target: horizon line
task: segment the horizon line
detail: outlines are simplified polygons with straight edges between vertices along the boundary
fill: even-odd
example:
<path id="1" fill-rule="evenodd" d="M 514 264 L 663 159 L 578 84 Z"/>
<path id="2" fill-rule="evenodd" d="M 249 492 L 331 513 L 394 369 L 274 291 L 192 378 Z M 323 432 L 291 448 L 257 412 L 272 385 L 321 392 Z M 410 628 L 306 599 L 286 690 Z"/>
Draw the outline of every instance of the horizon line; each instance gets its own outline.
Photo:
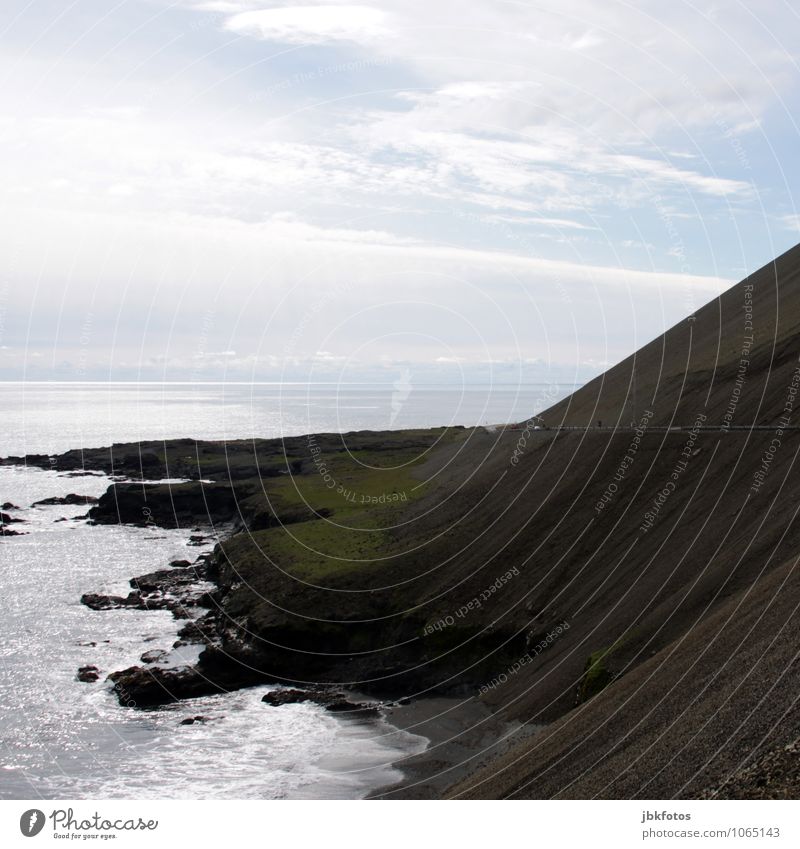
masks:
<path id="1" fill-rule="evenodd" d="M 43 380 L 0 380 L 0 385 L 69 385 L 76 386 L 147 385 L 162 386 L 171 385 L 194 386 L 277 386 L 296 385 L 300 386 L 323 385 L 329 386 L 372 385 L 393 385 L 393 381 L 231 381 L 141 381 L 127 380 L 65 381 Z M 557 385 L 572 386 L 583 385 L 580 383 L 560 381 L 518 382 L 496 381 L 470 382 L 462 385 L 503 386 L 520 386 Z M 450 385 L 450 383 L 421 381 L 417 385 L 439 386 Z"/>

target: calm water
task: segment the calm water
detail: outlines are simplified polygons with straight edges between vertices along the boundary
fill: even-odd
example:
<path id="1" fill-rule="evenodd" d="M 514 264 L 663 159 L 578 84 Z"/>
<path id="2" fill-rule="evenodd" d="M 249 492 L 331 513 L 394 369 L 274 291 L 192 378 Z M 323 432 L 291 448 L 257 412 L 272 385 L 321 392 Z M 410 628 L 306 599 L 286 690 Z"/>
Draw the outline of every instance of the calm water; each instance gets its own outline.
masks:
<path id="1" fill-rule="evenodd" d="M 336 385 L 136 384 L 0 384 L 0 409 L 2 413 L 0 455 L 31 453 L 55 453 L 78 447 L 97 447 L 117 442 L 186 437 L 213 439 L 288 436 L 308 433 L 370 429 L 376 430 L 442 426 L 452 424 L 469 426 L 524 420 L 573 391 L 572 384 L 539 384 L 459 387 L 415 385 L 409 379 L 387 384 Z"/>
<path id="2" fill-rule="evenodd" d="M 339 719 L 310 704 L 269 708 L 259 701 L 268 686 L 185 702 L 168 709 L 141 711 L 120 708 L 101 677 L 135 663 L 146 649 L 171 649 L 180 624 L 167 612 L 89 610 L 78 602 L 85 591 L 127 593 L 129 578 L 167 565 L 170 560 L 196 556 L 209 548 L 187 548 L 187 532 L 89 525 L 74 519 L 85 507 L 30 507 L 37 499 L 74 492 L 99 496 L 110 483 L 105 477 L 69 477 L 38 469 L 0 466 L 0 503 L 12 501 L 26 536 L 0 539 L 0 798 L 308 798 L 356 798 L 401 777 L 392 763 L 425 747 L 425 739 L 397 731 L 383 721 L 361 722 Z M 442 387 L 308 387 L 0 385 L 3 430 L 0 436 L 0 455 L 57 452 L 77 447 L 168 437 L 233 438 L 355 429 L 497 422 L 521 419 L 553 402 L 556 390 L 565 395 L 572 387 L 475 388 L 462 393 Z M 74 676 L 78 666 L 95 663 L 103 674 L 96 684 L 79 683 Z M 181 726 L 180 719 L 200 714 L 210 718 L 209 723 Z M 193 649 L 185 656 L 170 656 L 170 663 L 191 662 Z"/>

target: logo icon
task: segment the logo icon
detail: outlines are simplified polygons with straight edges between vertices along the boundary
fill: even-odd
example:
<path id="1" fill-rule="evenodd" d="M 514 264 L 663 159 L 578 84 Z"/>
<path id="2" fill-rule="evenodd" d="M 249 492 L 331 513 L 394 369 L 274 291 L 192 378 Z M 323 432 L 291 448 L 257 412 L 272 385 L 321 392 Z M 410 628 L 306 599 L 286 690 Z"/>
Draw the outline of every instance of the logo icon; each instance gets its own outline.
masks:
<path id="1" fill-rule="evenodd" d="M 41 810 L 35 809 L 31 809 L 24 812 L 20 818 L 20 829 L 23 835 L 29 837 L 33 837 L 39 834 L 42 830 L 46 821 L 45 815 Z"/>

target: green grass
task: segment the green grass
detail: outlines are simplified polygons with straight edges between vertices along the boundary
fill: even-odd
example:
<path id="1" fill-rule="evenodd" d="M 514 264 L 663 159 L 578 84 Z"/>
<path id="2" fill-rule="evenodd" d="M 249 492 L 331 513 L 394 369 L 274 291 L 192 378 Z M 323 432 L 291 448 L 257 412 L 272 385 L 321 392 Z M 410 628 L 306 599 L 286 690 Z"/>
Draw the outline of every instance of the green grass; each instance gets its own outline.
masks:
<path id="1" fill-rule="evenodd" d="M 397 523 L 399 516 L 408 504 L 420 497 L 426 488 L 414 474 L 414 468 L 424 461 L 418 449 L 345 452 L 324 455 L 325 471 L 308 462 L 302 475 L 270 479 L 267 490 L 275 505 L 308 505 L 311 510 L 322 513 L 325 517 L 261 531 L 256 536 L 258 545 L 283 570 L 301 579 L 316 582 L 332 574 L 367 568 L 380 568 L 391 561 L 380 560 L 387 555 L 389 543 L 385 529 Z"/>
<path id="2" fill-rule="evenodd" d="M 613 676 L 606 666 L 606 658 L 614 651 L 615 645 L 595 652 L 590 655 L 586 662 L 579 690 L 579 703 L 586 702 L 605 688 L 613 680 Z"/>

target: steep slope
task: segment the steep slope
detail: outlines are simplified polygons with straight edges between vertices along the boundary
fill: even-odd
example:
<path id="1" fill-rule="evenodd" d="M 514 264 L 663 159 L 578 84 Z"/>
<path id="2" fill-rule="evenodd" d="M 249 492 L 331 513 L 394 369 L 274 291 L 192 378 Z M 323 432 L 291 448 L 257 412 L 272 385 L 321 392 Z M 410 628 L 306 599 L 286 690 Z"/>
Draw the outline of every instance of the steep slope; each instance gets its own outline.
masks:
<path id="1" fill-rule="evenodd" d="M 693 410 L 702 409 L 713 422 L 722 422 L 729 409 L 737 377 L 743 377 L 748 386 L 740 401 L 733 404 L 735 425 L 769 422 L 783 404 L 779 393 L 770 394 L 784 385 L 782 368 L 792 361 L 792 340 L 800 329 L 800 297 L 798 253 L 797 246 L 753 274 L 573 394 L 548 410 L 545 416 L 550 425 L 592 426 L 600 419 L 604 425 L 630 425 L 648 408 L 656 412 L 653 424 L 685 424 L 693 422 Z"/>
<path id="2" fill-rule="evenodd" d="M 798 638 L 800 631 L 797 559 L 800 548 L 800 479 L 795 468 L 800 442 L 800 411 L 795 409 L 800 382 L 800 249 L 794 248 L 610 371 L 544 414 L 547 423 L 628 422 L 632 411 L 631 372 L 636 363 L 639 430 L 607 435 L 602 431 L 532 434 L 515 474 L 530 473 L 539 494 L 525 501 L 536 533 L 527 533 L 532 571 L 539 581 L 532 613 L 549 606 L 568 619 L 569 630 L 483 696 L 502 712 L 524 721 L 556 720 L 545 731 L 478 769 L 470 779 L 453 788 L 453 795 L 492 797 L 673 797 L 712 793 L 780 796 L 797 783 L 800 766 L 793 743 L 800 736 Z M 777 759 L 780 751 L 781 777 L 760 774 L 760 785 L 744 790 L 748 765 Z M 654 427 L 671 424 L 685 429 L 665 432 Z M 564 474 L 554 481 L 553 465 Z"/>

